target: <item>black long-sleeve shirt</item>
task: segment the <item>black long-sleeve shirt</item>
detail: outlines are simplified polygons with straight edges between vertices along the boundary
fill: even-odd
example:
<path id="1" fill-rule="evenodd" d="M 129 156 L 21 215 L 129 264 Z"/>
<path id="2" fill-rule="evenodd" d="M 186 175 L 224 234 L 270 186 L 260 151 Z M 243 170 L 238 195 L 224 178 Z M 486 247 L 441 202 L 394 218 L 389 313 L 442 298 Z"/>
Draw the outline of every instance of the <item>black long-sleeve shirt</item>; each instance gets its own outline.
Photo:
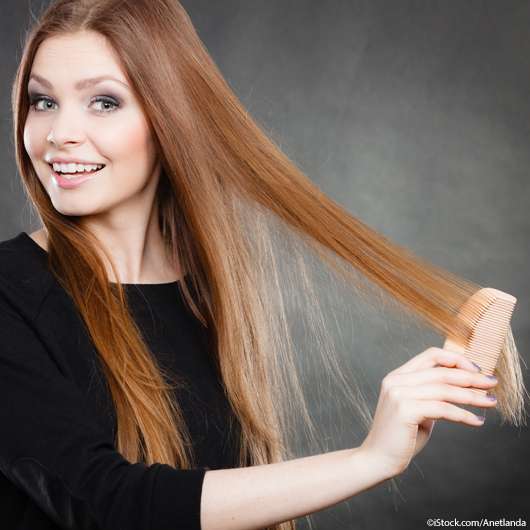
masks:
<path id="1" fill-rule="evenodd" d="M 156 359 L 165 369 L 185 377 L 190 387 L 175 390 L 193 440 L 197 461 L 194 469 L 177 469 L 166 464 L 129 463 L 115 448 L 116 418 L 110 394 L 92 342 L 72 300 L 47 268 L 47 252 L 25 232 L 0 243 L 0 528 L 23 530 L 41 530 L 45 529 L 154 530 L 200 529 L 200 505 L 203 480 L 207 469 L 236 467 L 239 425 L 224 395 L 207 347 L 205 329 L 186 306 L 177 282 L 158 284 L 125 284 L 126 293 L 136 322 Z"/>

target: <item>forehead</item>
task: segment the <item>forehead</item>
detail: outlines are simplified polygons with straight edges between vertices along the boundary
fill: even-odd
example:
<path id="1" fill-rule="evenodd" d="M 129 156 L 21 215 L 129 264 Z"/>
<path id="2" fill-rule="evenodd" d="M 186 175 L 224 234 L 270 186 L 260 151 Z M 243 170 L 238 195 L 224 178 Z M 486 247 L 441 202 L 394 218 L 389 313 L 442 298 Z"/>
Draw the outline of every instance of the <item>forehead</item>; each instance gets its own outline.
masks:
<path id="1" fill-rule="evenodd" d="M 50 37 L 41 43 L 36 53 L 32 66 L 31 71 L 53 81 L 58 80 L 59 85 L 61 80 L 78 79 L 100 75 L 108 75 L 116 77 L 126 84 L 127 80 L 114 49 L 103 36 L 96 32 L 90 31 L 84 31 L 76 33 Z"/>

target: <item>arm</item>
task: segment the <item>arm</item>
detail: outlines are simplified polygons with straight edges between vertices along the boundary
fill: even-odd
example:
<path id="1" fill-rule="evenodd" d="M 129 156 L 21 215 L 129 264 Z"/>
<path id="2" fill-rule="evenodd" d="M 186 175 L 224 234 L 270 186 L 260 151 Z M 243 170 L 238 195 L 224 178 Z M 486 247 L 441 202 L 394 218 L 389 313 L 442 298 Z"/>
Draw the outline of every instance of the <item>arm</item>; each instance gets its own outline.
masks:
<path id="1" fill-rule="evenodd" d="M 201 530 L 246 530 L 259 529 L 277 523 L 303 516 L 332 506 L 380 483 L 392 477 L 391 473 L 367 451 L 360 448 L 353 448 L 295 459 L 284 462 L 253 466 L 244 468 L 213 470 L 207 471 L 204 478 L 201 502 Z"/>

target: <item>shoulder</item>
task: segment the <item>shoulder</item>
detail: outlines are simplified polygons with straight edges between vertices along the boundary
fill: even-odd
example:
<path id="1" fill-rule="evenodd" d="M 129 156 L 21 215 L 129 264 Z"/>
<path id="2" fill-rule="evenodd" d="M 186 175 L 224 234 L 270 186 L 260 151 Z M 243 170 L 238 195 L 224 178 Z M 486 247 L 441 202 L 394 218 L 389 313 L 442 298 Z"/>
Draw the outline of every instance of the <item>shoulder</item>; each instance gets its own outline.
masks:
<path id="1" fill-rule="evenodd" d="M 25 232 L 21 232 L 17 235 L 0 241 L 0 299 L 28 318 L 33 318 L 41 303 L 54 283 L 54 278 L 48 268 L 46 251 L 42 248 Z"/>

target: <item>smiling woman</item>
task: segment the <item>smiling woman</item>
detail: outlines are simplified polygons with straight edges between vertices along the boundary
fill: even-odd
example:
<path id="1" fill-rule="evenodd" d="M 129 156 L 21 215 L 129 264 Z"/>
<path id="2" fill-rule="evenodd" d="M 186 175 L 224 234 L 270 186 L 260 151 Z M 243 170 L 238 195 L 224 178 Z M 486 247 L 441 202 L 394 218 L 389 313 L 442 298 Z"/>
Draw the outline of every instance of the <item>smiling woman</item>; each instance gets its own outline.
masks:
<path id="1" fill-rule="evenodd" d="M 136 225 L 140 219 L 127 218 L 128 204 L 141 202 L 147 204 L 152 203 L 158 183 L 160 168 L 157 164 L 155 148 L 146 117 L 139 102 L 129 88 L 129 82 L 116 54 L 105 38 L 97 32 L 84 31 L 76 35 L 66 34 L 49 37 L 39 47 L 34 58 L 27 86 L 29 101 L 29 111 L 25 120 L 24 141 L 26 150 L 55 210 L 65 215 L 81 215 L 83 225 L 111 247 L 118 242 L 109 240 L 110 223 Z M 92 164 L 106 164 L 105 171 L 71 180 L 49 169 L 49 163 L 56 159 L 71 163 L 86 161 Z M 161 240 L 158 236 L 153 245 L 153 262 L 163 257 Z M 105 219 L 107 214 L 91 216 L 95 212 L 118 212 L 114 207 L 120 204 L 121 218 Z M 153 225 L 157 212 L 153 208 L 150 218 L 140 220 L 147 227 Z"/>
<path id="2" fill-rule="evenodd" d="M 12 528 L 58 528 L 232 530 L 254 528 L 293 530 L 297 518 L 327 508 L 401 473 L 428 441 L 436 418 L 474 427 L 481 425 L 474 415 L 448 402 L 493 408 L 497 403 L 477 396 L 467 387 L 492 388 L 498 383 L 485 379 L 462 354 L 430 347 L 385 378 L 374 419 L 359 389 L 350 387 L 327 332 L 315 283 L 309 278 L 309 259 L 323 266 L 339 289 L 374 297 L 375 305 L 396 307 L 463 345 L 471 327 L 457 318 L 459 308 L 480 287 L 420 259 L 364 224 L 316 187 L 255 123 L 220 73 L 178 0 L 53 0 L 27 36 L 12 94 L 17 165 L 26 191 L 44 226 L 34 239 L 23 233 L 0 244 L 0 396 L 0 425 L 9 426 L 0 438 L 0 460 L 5 498 L 16 497 L 20 503 L 1 507 Z M 296 316 L 304 315 L 319 370 L 316 401 L 333 407 L 341 417 L 357 410 L 370 434 L 360 446 L 327 452 L 328 433 L 316 430 L 303 391 L 299 369 L 315 362 L 314 357 L 295 350 L 288 304 Z M 518 354 L 510 329 L 499 362 L 498 406 L 503 419 L 521 424 L 524 388 Z M 321 454 L 296 458 L 295 434 L 306 435 Z"/>

